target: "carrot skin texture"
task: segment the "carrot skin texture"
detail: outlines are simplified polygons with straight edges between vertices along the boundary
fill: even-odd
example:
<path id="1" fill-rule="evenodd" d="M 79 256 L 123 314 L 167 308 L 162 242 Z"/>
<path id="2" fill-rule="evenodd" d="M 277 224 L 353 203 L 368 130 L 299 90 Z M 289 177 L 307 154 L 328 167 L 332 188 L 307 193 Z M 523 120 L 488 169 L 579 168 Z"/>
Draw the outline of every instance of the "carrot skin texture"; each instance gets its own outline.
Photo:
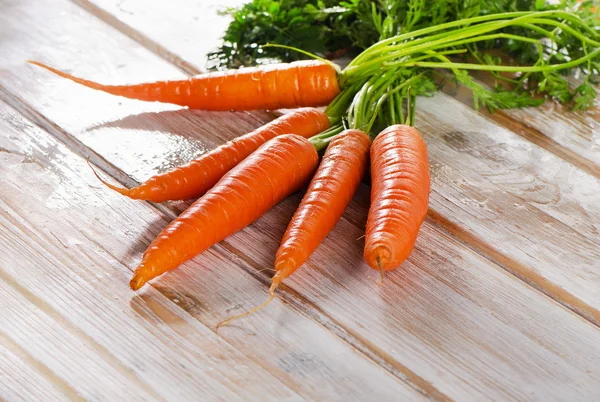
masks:
<path id="1" fill-rule="evenodd" d="M 393 125 L 381 132 L 373 142 L 370 153 L 372 186 L 371 191 L 371 200 L 366 229 L 364 257 L 370 267 L 377 270 L 391 270 L 397 268 L 412 252 L 419 230 L 427 214 L 430 189 L 430 178 L 426 144 L 415 128 L 405 125 Z"/>
<path id="2" fill-rule="evenodd" d="M 263 144 L 279 135 L 288 134 L 295 134 L 308 138 L 329 128 L 330 124 L 328 117 L 321 111 L 311 108 L 303 108 L 284 115 L 247 134 L 226 143 L 184 165 L 165 173 L 156 175 L 140 185 L 131 189 L 120 188 L 113 186 L 109 187 L 133 199 L 141 199 L 158 203 L 170 200 L 181 200 L 200 197 L 216 184 L 223 176 Z"/>
<path id="3" fill-rule="evenodd" d="M 345 130 L 331 141 L 300 205 L 293 217 L 284 235 L 280 246 L 276 254 L 275 266 L 276 274 L 274 278 L 274 282 L 280 281 L 287 277 L 305 262 L 336 224 L 354 195 L 367 169 L 369 156 L 370 139 L 364 132 L 357 130 Z"/>
<path id="4" fill-rule="evenodd" d="M 184 80 L 163 81 L 126 85 L 105 85 L 76 77 L 39 62 L 29 61 L 29 63 L 39 66 L 60 76 L 90 88 L 126 98 L 175 104 L 195 109 L 222 111 L 227 110 L 272 110 L 286 108 L 325 106 L 340 92 L 336 69 L 330 64 L 314 60 L 307 60 L 284 64 L 279 64 L 219 72 L 204 73 Z"/>
<path id="5" fill-rule="evenodd" d="M 318 155 L 312 144 L 306 138 L 296 135 L 283 135 L 270 140 L 228 173 L 210 190 L 167 226 L 149 246 L 129 285 L 133 290 L 137 290 L 148 281 L 176 267 L 253 222 L 284 198 L 307 183 L 318 164 Z"/>

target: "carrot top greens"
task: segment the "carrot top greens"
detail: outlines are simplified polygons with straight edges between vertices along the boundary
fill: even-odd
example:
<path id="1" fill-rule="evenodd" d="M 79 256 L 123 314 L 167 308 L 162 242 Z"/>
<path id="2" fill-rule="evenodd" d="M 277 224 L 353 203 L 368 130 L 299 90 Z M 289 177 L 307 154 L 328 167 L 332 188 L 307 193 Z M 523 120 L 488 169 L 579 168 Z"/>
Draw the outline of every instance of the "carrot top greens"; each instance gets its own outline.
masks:
<path id="1" fill-rule="evenodd" d="M 228 29 L 223 46 L 210 56 L 226 66 L 265 62 L 264 58 L 274 58 L 286 61 L 306 56 L 290 49 L 294 47 L 323 56 L 339 55 L 342 50 L 355 57 L 340 75 L 340 83 L 344 89 L 328 110 L 331 116 L 340 116 L 354 103 L 350 119 L 364 119 L 355 97 L 366 90 L 363 85 L 378 86 L 380 95 L 390 91 L 390 85 L 397 86 L 408 80 L 412 83 L 385 97 L 385 101 L 373 100 L 380 104 L 378 115 L 387 114 L 389 120 L 397 114 L 397 105 L 410 86 L 413 95 L 430 95 L 448 82 L 468 87 L 473 93 L 475 107 L 483 106 L 491 110 L 540 105 L 546 96 L 563 103 L 570 103 L 574 109 L 588 109 L 596 95 L 594 87 L 600 72 L 600 22 L 591 1 L 563 0 L 553 5 L 541 0 L 496 1 L 488 0 L 451 1 L 411 0 L 347 1 L 306 1 L 293 0 L 278 2 L 255 0 L 232 13 L 235 19 Z M 474 70 L 489 71 L 494 79 L 488 87 L 474 80 L 470 73 Z M 576 88 L 569 87 L 566 75 L 578 71 L 584 77 Z M 302 36 L 303 29 L 295 29 L 305 25 L 311 28 L 310 40 Z M 289 47 L 261 47 L 267 42 L 282 44 Z"/>

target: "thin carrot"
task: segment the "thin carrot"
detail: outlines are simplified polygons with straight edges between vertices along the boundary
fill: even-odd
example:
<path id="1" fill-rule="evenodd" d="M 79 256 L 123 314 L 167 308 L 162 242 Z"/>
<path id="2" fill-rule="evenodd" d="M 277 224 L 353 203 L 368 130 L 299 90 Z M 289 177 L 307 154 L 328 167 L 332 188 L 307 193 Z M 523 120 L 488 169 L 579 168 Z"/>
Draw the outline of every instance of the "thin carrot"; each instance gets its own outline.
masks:
<path id="1" fill-rule="evenodd" d="M 187 79 L 124 85 L 105 85 L 76 77 L 39 62 L 33 61 L 28 62 L 87 87 L 123 97 L 146 101 L 153 101 L 176 104 L 194 109 L 215 110 L 253 110 L 257 109 L 268 110 L 327 105 L 339 92 L 337 72 L 332 64 L 314 60 L 289 63 L 202 74 Z"/>
<path id="2" fill-rule="evenodd" d="M 130 287 L 135 291 L 150 280 L 176 267 L 230 235 L 240 230 L 257 219 L 285 197 L 307 183 L 317 166 L 318 156 L 314 147 L 306 138 L 293 134 L 277 136 L 265 144 L 225 175 L 217 184 L 166 227 L 150 245 L 146 251 L 130 282 Z"/>
<path id="3" fill-rule="evenodd" d="M 373 142 L 370 153 L 371 163 L 371 203 L 367 221 L 364 257 L 369 267 L 382 271 L 395 269 L 405 260 L 412 251 L 420 228 L 427 214 L 430 188 L 430 179 L 426 145 L 416 129 L 407 125 L 393 125 L 381 132 Z"/>
<path id="4" fill-rule="evenodd" d="M 264 307 L 274 299 L 276 289 L 282 281 L 290 275 L 304 263 L 333 228 L 342 215 L 357 189 L 365 173 L 368 163 L 370 140 L 368 136 L 360 130 L 350 129 L 336 135 L 329 145 L 304 197 L 288 226 L 276 255 L 275 266 L 275 274 L 272 279 L 272 284 L 269 290 L 270 295 L 267 301 L 245 313 L 232 317 L 220 323 L 219 327 L 228 323 L 235 319 L 244 317 Z"/>
<path id="5" fill-rule="evenodd" d="M 286 278 L 304 263 L 333 228 L 340 218 L 354 195 L 364 175 L 368 164 L 370 141 L 369 137 L 360 130 L 350 129 L 339 134 L 332 140 L 307 191 L 287 228 L 276 254 L 275 266 L 276 274 L 272 279 L 276 285 Z"/>
<path id="6" fill-rule="evenodd" d="M 156 175 L 140 185 L 131 189 L 121 188 L 102 181 L 108 187 L 130 198 L 161 202 L 169 200 L 181 200 L 199 197 L 211 188 L 229 171 L 263 144 L 277 136 L 285 134 L 296 134 L 307 138 L 326 130 L 330 125 L 328 117 L 321 111 L 311 108 L 303 108 L 284 115 L 270 122 L 254 131 L 228 142 L 194 160 L 187 164 L 165 173 Z"/>

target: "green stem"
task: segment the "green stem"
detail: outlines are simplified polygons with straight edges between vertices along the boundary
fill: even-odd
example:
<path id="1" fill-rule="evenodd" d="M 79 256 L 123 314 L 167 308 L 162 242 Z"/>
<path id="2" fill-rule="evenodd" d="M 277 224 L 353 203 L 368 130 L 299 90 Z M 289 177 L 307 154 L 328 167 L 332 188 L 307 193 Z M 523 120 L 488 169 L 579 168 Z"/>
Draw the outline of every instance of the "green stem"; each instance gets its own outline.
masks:
<path id="1" fill-rule="evenodd" d="M 325 149 L 333 138 L 344 130 L 344 128 L 341 124 L 337 124 L 328 129 L 308 139 L 308 140 L 315 148 L 319 152 Z"/>
<path id="2" fill-rule="evenodd" d="M 541 66 L 522 66 L 484 65 L 469 63 L 463 63 L 449 62 L 445 63 L 427 62 L 414 62 L 400 63 L 399 66 L 404 67 L 417 67 L 440 68 L 454 68 L 470 70 L 489 71 L 514 72 L 533 72 L 556 71 L 563 69 L 571 68 L 579 65 L 592 59 L 600 54 L 600 48 L 599 48 L 584 57 L 565 63 Z"/>

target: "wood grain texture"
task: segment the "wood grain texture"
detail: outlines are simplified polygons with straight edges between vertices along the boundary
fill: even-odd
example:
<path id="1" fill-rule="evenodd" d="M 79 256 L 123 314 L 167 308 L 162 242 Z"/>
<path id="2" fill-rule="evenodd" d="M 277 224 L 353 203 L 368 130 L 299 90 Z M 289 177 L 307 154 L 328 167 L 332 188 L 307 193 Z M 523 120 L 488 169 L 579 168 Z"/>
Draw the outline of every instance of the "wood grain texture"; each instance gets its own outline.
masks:
<path id="1" fill-rule="evenodd" d="M 581 164 L 593 165 L 589 168 L 600 178 L 600 101 L 596 98 L 593 109 L 583 112 L 574 112 L 563 106 L 550 102 L 539 108 L 509 110 L 504 112 L 508 116 L 517 122 L 522 122 L 526 127 L 542 134 L 573 153 L 582 159 Z"/>
<path id="2" fill-rule="evenodd" d="M 0 291 L 2 295 L 0 302 L 0 325 L 3 336 L 10 339 L 12 343 L 29 355 L 31 360 L 35 361 L 38 367 L 43 367 L 42 374 L 55 384 L 65 396 L 82 400 L 105 398 L 114 400 L 121 398 L 153 400 L 152 393 L 148 393 L 139 382 L 133 381 L 108 362 L 84 340 L 69 331 L 61 325 L 59 317 L 34 295 L 19 285 L 17 281 L 3 270 L 0 274 L 4 281 L 0 283 Z M 18 234 L 7 230 L 12 227 L 8 223 L 5 215 L 0 221 L 2 239 Z M 35 387 L 34 377 L 28 380 L 23 379 L 15 384 L 24 387 L 28 385 Z M 2 258 L 3 265 L 8 262 L 16 263 L 14 257 L 9 260 Z M 11 244 L 9 254 L 13 253 L 15 248 Z M 7 209 L 4 202 L 3 209 Z M 101 377 L 102 381 L 97 380 Z"/>
<path id="3" fill-rule="evenodd" d="M 433 191 L 431 197 L 433 216 L 464 240 L 502 262 L 507 268 L 596 323 L 600 323 L 600 273 L 597 269 L 600 263 L 600 207 L 599 201 L 600 180 L 489 120 L 444 94 L 439 94 L 433 98 L 420 99 L 417 126 L 428 143 L 432 168 Z"/>
<path id="4" fill-rule="evenodd" d="M 47 379 L 44 375 L 48 375 L 46 367 L 42 365 L 17 346 L 14 345 L 11 340 L 0 334 L 0 400 L 9 401 L 22 401 L 45 400 L 62 401 L 77 400 L 77 395 L 67 396 L 70 389 L 64 386 L 59 378 L 55 381 Z"/>
<path id="5" fill-rule="evenodd" d="M 594 176 L 600 178 L 600 101 L 596 99 L 592 108 L 586 111 L 572 111 L 568 107 L 555 102 L 549 101 L 537 108 L 531 108 L 500 110 L 493 113 L 483 109 L 478 112 L 494 121 L 499 125 L 517 134 L 543 148 Z M 472 92 L 464 88 L 447 87 L 443 91 L 470 107 L 473 106 Z M 482 79 L 490 85 L 494 84 L 490 77 L 479 75 Z M 571 80 L 573 85 L 577 85 L 576 80 Z"/>
<path id="6" fill-rule="evenodd" d="M 416 251 L 404 268 L 387 276 L 387 285 L 381 288 L 367 281 L 377 275 L 362 263 L 360 238 L 366 217 L 368 189 L 363 186 L 343 219 L 308 264 L 283 287 L 282 296 L 312 319 L 364 352 L 398 377 L 406 377 L 436 399 L 494 398 L 500 400 L 558 400 L 568 398 L 592 400 L 598 397 L 600 342 L 598 329 L 550 300 L 469 249 L 429 222 L 424 227 Z M 258 124 L 253 115 L 201 113 L 169 109 L 157 114 L 141 114 L 160 106 L 111 98 L 48 77 L 43 80 L 26 68 L 14 65 L 2 79 L 4 95 L 66 139 L 91 148 L 138 181 L 160 168 L 158 152 L 147 143 L 170 147 L 167 154 L 177 156 L 179 146 L 185 158 L 187 148 L 200 150 L 203 143 L 215 142 L 213 131 L 226 137 L 238 134 Z M 216 285 L 205 272 L 200 273 L 187 266 L 155 282 L 156 288 L 197 317 L 211 313 L 208 308 L 198 308 L 204 298 L 214 301 L 218 308 L 229 306 L 232 312 L 242 311 L 267 295 L 264 287 L 248 288 L 248 275 L 237 275 L 224 270 L 237 261 L 261 269 L 270 266 L 279 240 L 299 198 L 297 196 L 282 203 L 258 222 L 191 263 L 208 267 L 219 263 L 219 250 L 226 249 L 231 253 L 220 266 L 213 269 L 224 280 Z M 35 18 L 39 30 L 32 33 L 28 48 L 45 47 L 63 51 L 63 62 L 80 62 L 77 72 L 88 76 L 103 63 L 112 64 L 97 54 L 109 54 L 109 47 L 100 47 L 95 54 L 75 55 L 72 49 L 90 47 L 85 38 L 77 38 L 62 47 L 48 39 L 57 28 L 50 23 L 46 12 L 45 19 L 27 14 L 27 19 Z M 234 327 L 220 329 L 219 335 L 241 339 L 249 337 L 249 330 L 263 336 L 293 325 L 298 318 L 287 318 L 274 315 L 281 305 L 274 305 Z M 162 74 L 174 74 L 171 68 L 142 51 L 126 56 L 128 48 L 136 49 L 136 45 L 99 28 L 96 35 L 107 35 L 109 44 L 119 43 L 117 51 L 125 79 L 134 80 L 137 66 L 147 72 L 155 68 Z M 90 110 L 82 117 L 72 113 L 73 105 L 89 104 Z M 115 255 L 126 256 L 125 245 L 107 241 Z M 131 267 L 143 249 L 143 243 L 124 262 Z M 160 229 L 161 220 L 151 226 L 144 238 L 145 242 Z M 199 295 L 195 289 L 202 284 L 214 295 Z M 246 355 L 270 356 L 269 353 L 245 349 Z M 118 228 L 124 233 L 132 224 L 128 217 Z M 207 319 L 216 321 L 222 311 L 217 311 Z M 51 95 L 49 89 L 56 85 L 61 88 Z M 75 14 L 70 19 L 75 26 L 78 20 Z M 112 196 L 106 189 L 101 198 Z M 22 52 L 16 45 L 11 51 Z M 291 361 L 301 361 L 297 354 Z M 37 81 L 38 87 L 26 84 Z M 177 211 L 185 205 L 175 205 Z M 128 113 L 140 114 L 129 118 Z"/>
<path id="7" fill-rule="evenodd" d="M 120 0 L 102 1 L 72 0 L 101 19 L 109 23 L 124 33 L 173 63 L 189 74 L 195 74 L 205 69 L 207 61 L 207 54 L 217 48 L 220 44 L 220 38 L 226 29 L 231 18 L 223 13 L 227 8 L 240 6 L 246 2 L 241 0 L 200 1 L 192 2 L 184 0 L 175 0 L 167 2 L 155 1 L 149 2 L 142 0 Z M 184 30 L 175 28 L 167 23 L 156 25 L 155 20 L 162 15 L 170 17 L 177 12 L 177 23 L 188 28 Z M 177 54 L 185 54 L 191 57 L 181 58 Z M 194 49 L 193 55 L 189 53 L 189 49 Z"/>
<path id="8" fill-rule="evenodd" d="M 193 400 L 200 390 L 207 400 L 241 400 L 271 398 L 316 400 L 323 398 L 330 400 L 366 399 L 372 396 L 388 401 L 401 397 L 410 400 L 424 399 L 421 395 L 383 370 L 325 329 L 288 306 L 277 302 L 273 307 L 286 326 L 265 315 L 254 332 L 220 334 L 225 341 L 211 332 L 233 306 L 231 296 L 243 294 L 249 303 L 259 303 L 264 297 L 262 284 L 246 272 L 245 263 L 221 248 L 213 249 L 172 275 L 155 290 L 151 288 L 137 295 L 128 290 L 128 277 L 149 241 L 166 225 L 165 217 L 147 204 L 124 199 L 101 186 L 84 162 L 12 111 L 0 104 L 1 193 L 10 196 L 1 202 L 0 241 L 8 248 L 0 258 L 0 277 L 14 288 L 0 303 L 0 330 L 62 380 L 68 386 L 87 399 L 99 395 L 107 399 L 119 399 L 119 395 L 131 398 Z M 16 296 L 24 294 L 31 307 L 7 298 Z M 31 321 L 19 322 L 17 317 L 29 317 Z"/>
<path id="9" fill-rule="evenodd" d="M 583 354 L 574 364 L 572 352 L 591 351 L 596 356 L 600 349 L 590 337 L 597 338 L 599 331 L 595 326 L 555 304 L 487 260 L 461 246 L 457 241 L 427 221 L 422 230 L 415 251 L 401 269 L 392 272 L 386 276 L 386 285 L 380 288 L 374 284 L 364 285 L 368 278 L 375 280 L 378 274 L 362 263 L 362 240 L 357 240 L 364 232 L 363 226 L 366 219 L 368 192 L 364 185 L 342 220 L 305 266 L 286 283 L 317 308 L 333 317 L 354 336 L 368 343 L 389 362 L 398 361 L 452 399 L 489 398 L 511 400 L 563 399 L 589 386 L 589 395 L 577 395 L 583 399 L 596 397 L 598 391 L 593 367 Z M 297 201 L 290 200 L 281 204 L 243 232 L 227 239 L 233 248 L 253 259 L 258 267 L 272 265 L 274 253 L 266 248 L 250 247 L 258 241 L 276 246 Z M 578 390 L 567 384 L 572 381 L 578 384 L 583 377 L 591 382 Z M 567 380 L 564 374 L 587 365 L 584 371 Z M 572 323 L 584 331 L 573 338 Z M 570 369 L 562 364 L 573 365 Z"/>

